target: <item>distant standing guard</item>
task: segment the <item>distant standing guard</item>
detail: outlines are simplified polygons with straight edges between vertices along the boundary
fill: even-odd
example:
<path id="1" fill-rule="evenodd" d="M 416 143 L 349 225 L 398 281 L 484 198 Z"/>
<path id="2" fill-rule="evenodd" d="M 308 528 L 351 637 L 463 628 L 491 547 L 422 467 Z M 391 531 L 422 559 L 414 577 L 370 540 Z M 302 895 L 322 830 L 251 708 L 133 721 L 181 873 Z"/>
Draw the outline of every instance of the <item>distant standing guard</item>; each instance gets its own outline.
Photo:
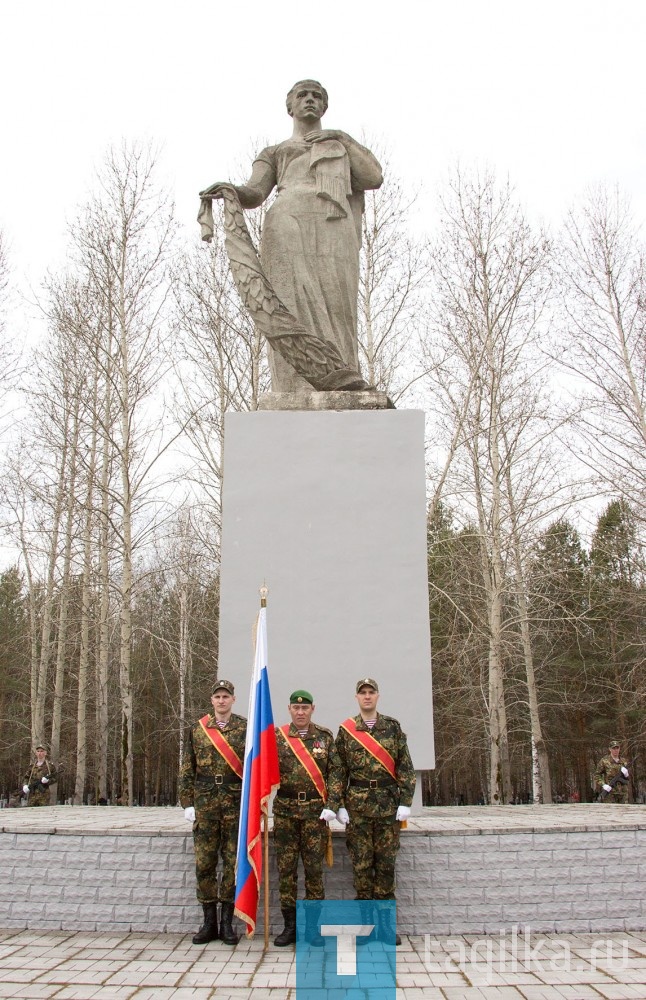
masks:
<path id="1" fill-rule="evenodd" d="M 408 819 L 415 789 L 415 774 L 405 735 L 396 719 L 378 713 L 379 687 L 374 679 L 366 677 L 356 683 L 356 696 L 360 713 L 341 724 L 336 740 L 339 765 L 330 776 L 328 808 L 337 811 L 337 820 L 348 825 L 346 840 L 352 863 L 356 899 L 395 900 L 395 866 L 400 837 L 400 823 Z M 396 934 L 396 944 L 402 943 Z"/>
<path id="2" fill-rule="evenodd" d="M 234 946 L 240 938 L 232 927 L 234 908 L 236 854 L 246 733 L 246 719 L 232 712 L 235 696 L 234 684 L 227 680 L 218 680 L 213 687 L 211 699 L 213 712 L 200 719 L 189 734 L 179 779 L 179 795 L 186 819 L 193 823 L 193 831 L 198 901 L 203 905 L 204 921 L 192 940 L 196 945 L 219 939 Z M 220 855 L 222 860 L 222 870 L 219 888 L 216 872 Z M 218 922 L 218 900 L 222 906 Z"/>
<path id="3" fill-rule="evenodd" d="M 599 801 L 606 802 L 625 803 L 629 802 L 629 772 L 626 759 L 621 756 L 621 743 L 617 740 L 611 740 L 609 744 L 609 755 L 604 756 L 598 763 L 595 774 L 595 787 L 599 795 Z"/>
<path id="4" fill-rule="evenodd" d="M 36 760 L 23 778 L 23 793 L 28 796 L 28 806 L 46 806 L 50 804 L 50 784 L 55 783 L 57 779 L 57 768 L 47 760 L 47 749 L 42 743 L 36 747 Z"/>
<path id="5" fill-rule="evenodd" d="M 296 904 L 298 859 L 302 859 L 305 878 L 305 900 L 322 900 L 324 896 L 322 865 L 326 850 L 328 829 L 327 821 L 335 819 L 335 811 L 326 808 L 328 775 L 336 761 L 333 732 L 311 721 L 315 707 L 312 694 L 305 690 L 296 690 L 291 694 L 288 709 L 291 719 L 290 723 L 276 729 L 281 784 L 273 803 L 274 838 L 279 876 L 279 890 L 284 929 L 273 941 L 279 948 L 296 942 Z M 324 944 L 312 924 L 318 914 L 310 908 L 306 915 L 308 922 L 306 935 L 313 944 Z"/>

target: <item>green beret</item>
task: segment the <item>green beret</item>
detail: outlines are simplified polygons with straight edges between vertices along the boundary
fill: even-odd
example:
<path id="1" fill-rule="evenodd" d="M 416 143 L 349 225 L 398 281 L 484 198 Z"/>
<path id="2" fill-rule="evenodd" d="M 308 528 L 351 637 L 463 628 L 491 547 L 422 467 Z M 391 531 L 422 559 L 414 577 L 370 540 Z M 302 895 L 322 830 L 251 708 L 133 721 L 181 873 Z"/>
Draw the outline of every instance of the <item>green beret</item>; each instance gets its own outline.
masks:
<path id="1" fill-rule="evenodd" d="M 313 704 L 313 698 L 312 694 L 305 690 L 296 690 L 291 695 L 289 700 L 291 704 Z"/>

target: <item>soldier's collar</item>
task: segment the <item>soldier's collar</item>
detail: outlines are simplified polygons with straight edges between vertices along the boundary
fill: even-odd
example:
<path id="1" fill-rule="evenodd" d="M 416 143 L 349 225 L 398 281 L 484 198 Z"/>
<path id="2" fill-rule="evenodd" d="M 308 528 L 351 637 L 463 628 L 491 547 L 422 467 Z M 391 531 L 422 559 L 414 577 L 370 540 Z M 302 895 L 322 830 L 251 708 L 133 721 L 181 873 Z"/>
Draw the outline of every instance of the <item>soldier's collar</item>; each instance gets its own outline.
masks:
<path id="1" fill-rule="evenodd" d="M 221 728 L 214 714 L 209 717 L 207 724 L 207 728 Z M 224 728 L 229 725 L 232 719 L 232 715 L 231 714 L 224 724 Z"/>

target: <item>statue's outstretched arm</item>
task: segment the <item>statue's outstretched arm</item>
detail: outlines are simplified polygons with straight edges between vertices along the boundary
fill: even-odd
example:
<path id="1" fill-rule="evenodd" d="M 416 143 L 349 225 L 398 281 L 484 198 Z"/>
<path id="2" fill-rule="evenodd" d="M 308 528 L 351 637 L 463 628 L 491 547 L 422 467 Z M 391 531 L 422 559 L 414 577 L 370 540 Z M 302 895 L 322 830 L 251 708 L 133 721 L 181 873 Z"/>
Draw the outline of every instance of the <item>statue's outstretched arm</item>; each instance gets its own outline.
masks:
<path id="1" fill-rule="evenodd" d="M 242 207 L 248 209 L 259 207 L 267 198 L 275 185 L 275 174 L 270 165 L 261 160 L 254 162 L 251 177 L 245 185 L 234 185 L 229 182 L 217 182 L 199 193 L 201 198 L 221 198 L 223 188 L 235 189 Z"/>

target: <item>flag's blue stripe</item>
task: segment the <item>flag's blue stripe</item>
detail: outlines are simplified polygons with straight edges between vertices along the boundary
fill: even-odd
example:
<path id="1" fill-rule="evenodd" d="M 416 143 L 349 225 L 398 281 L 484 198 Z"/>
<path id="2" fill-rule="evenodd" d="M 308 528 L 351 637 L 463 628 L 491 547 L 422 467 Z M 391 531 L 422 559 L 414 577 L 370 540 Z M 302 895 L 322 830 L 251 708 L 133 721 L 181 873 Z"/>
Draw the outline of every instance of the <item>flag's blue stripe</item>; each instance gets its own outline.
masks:
<path id="1" fill-rule="evenodd" d="M 261 732 L 273 726 L 273 718 L 267 668 L 263 667 L 260 677 L 257 693 L 259 708 L 259 712 L 257 712 L 258 726 L 258 731 Z"/>

